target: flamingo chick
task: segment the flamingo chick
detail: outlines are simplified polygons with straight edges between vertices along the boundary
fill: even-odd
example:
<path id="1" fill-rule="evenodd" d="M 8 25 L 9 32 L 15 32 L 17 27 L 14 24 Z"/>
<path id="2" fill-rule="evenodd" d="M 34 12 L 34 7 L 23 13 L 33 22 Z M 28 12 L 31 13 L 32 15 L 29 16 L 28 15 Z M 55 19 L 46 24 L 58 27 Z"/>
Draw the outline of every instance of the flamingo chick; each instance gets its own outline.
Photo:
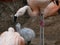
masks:
<path id="1" fill-rule="evenodd" d="M 1 45 L 25 45 L 25 42 L 23 36 L 22 38 L 18 32 L 15 32 L 14 28 L 10 27 L 9 26 L 8 31 L 3 32 L 1 35 L 1 40 L 2 38 L 1 43 L 2 41 Z"/>
<path id="2" fill-rule="evenodd" d="M 21 25 L 22 24 L 18 23 L 17 22 L 16 27 L 17 32 L 21 33 L 20 34 L 25 40 L 26 45 L 29 45 L 31 42 L 35 37 L 35 33 L 32 29 L 28 28 L 22 28 L 21 30 Z"/>

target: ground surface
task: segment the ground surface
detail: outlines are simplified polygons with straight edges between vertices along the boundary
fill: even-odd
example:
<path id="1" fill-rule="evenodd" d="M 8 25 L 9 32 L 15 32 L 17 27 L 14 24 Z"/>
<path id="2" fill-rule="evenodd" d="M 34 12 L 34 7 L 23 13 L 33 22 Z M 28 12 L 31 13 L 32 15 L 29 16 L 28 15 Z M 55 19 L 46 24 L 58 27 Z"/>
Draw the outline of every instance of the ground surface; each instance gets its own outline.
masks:
<path id="1" fill-rule="evenodd" d="M 57 14 L 57 16 L 47 17 L 49 18 L 45 19 L 45 28 L 44 26 L 45 30 L 44 32 L 46 33 L 44 33 L 45 35 L 45 45 L 60 45 L 60 15 Z M 15 6 L 13 2 L 11 3 L 6 4 L 8 3 L 0 3 L 0 33 L 1 33 L 7 30 L 9 26 L 10 28 L 10 26 L 14 27 L 13 18 L 13 16 L 15 13 L 23 4 L 22 4 L 18 1 L 19 2 L 15 2 Z M 17 22 L 21 23 L 23 27 L 27 27 L 31 28 L 35 31 L 36 35 L 36 38 L 32 41 L 31 45 L 40 45 L 40 40 L 39 42 L 40 38 L 39 40 L 40 36 L 40 32 L 39 34 L 40 30 L 39 21 L 39 17 L 37 17 L 36 21 L 32 22 L 31 20 L 33 20 L 27 16 L 22 16 L 18 18 L 17 21 Z M 26 13 L 25 15 L 27 15 Z M 16 8 L 16 6 L 17 6 L 17 7 Z"/>

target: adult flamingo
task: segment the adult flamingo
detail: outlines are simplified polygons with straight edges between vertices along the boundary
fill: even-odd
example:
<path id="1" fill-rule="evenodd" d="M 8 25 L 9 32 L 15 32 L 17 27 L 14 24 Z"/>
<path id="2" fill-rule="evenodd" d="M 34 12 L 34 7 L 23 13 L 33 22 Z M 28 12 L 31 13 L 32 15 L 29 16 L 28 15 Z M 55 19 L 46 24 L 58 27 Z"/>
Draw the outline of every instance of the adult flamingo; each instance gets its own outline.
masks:
<path id="1" fill-rule="evenodd" d="M 17 17 L 22 16 L 26 11 L 27 10 L 30 16 L 35 18 L 38 14 L 39 16 L 40 10 L 40 8 L 46 7 L 49 3 L 49 0 L 27 0 L 27 4 L 29 4 L 25 6 L 20 8 L 16 13 L 14 17 L 14 21 L 16 21 Z M 45 4 L 45 6 L 40 6 L 44 4 Z M 47 5 L 46 6 L 46 4 L 47 4 Z M 29 6 L 28 7 L 28 5 L 29 5 Z"/>
<path id="2" fill-rule="evenodd" d="M 34 16 L 39 15 L 40 12 L 39 12 L 39 9 L 43 9 L 44 6 L 44 11 L 43 14 L 45 18 L 49 16 L 52 16 L 54 13 L 57 12 L 59 8 L 59 0 L 50 0 L 51 1 L 51 3 L 47 4 L 47 2 L 49 2 L 49 0 L 30 0 L 30 1 L 28 0 L 27 1 L 29 5 L 33 11 L 32 12 L 31 14 L 33 14 Z M 47 5 L 45 5 L 46 3 Z M 45 6 L 44 5 L 45 5 Z M 47 7 L 46 6 L 47 6 Z"/>
<path id="3" fill-rule="evenodd" d="M 9 26 L 8 31 L 3 32 L 0 37 L 1 41 L 0 39 L 1 43 L 0 44 L 3 45 L 25 45 L 25 42 L 23 37 L 21 37 L 19 33 L 14 31 L 14 28 L 10 27 Z"/>

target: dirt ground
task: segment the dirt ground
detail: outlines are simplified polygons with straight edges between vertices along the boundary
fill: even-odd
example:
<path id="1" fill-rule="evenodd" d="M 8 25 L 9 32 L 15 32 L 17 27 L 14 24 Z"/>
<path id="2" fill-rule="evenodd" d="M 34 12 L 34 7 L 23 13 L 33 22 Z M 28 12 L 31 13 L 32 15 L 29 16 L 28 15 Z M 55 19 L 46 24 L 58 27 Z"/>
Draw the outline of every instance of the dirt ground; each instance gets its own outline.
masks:
<path id="1" fill-rule="evenodd" d="M 45 39 L 49 41 L 53 41 L 53 43 L 51 44 L 50 42 L 50 45 L 56 45 L 60 45 L 60 14 L 56 14 L 56 16 L 48 17 L 50 18 L 45 19 Z"/>
<path id="2" fill-rule="evenodd" d="M 44 25 L 45 32 L 44 30 L 45 34 L 44 32 L 45 36 L 45 42 L 44 40 L 45 44 L 46 45 L 60 45 L 60 15 L 58 14 L 56 14 L 56 16 L 49 17 L 44 20 L 45 22 L 45 27 Z M 1 33 L 7 30 L 9 26 L 10 28 L 10 26 L 14 27 L 13 18 L 13 16 L 19 8 L 23 6 L 23 4 L 22 4 L 18 1 L 19 2 L 15 2 L 15 5 L 13 2 L 6 4 L 8 3 L 1 3 L 0 1 L 0 33 Z M 36 21 L 32 22 L 32 20 L 29 16 L 28 17 L 26 13 L 25 15 L 18 18 L 17 21 L 18 22 L 22 24 L 22 27 L 28 27 L 34 30 L 36 34 L 36 38 L 31 42 L 31 45 L 40 45 L 40 32 L 39 19 L 41 17 L 37 17 Z"/>

